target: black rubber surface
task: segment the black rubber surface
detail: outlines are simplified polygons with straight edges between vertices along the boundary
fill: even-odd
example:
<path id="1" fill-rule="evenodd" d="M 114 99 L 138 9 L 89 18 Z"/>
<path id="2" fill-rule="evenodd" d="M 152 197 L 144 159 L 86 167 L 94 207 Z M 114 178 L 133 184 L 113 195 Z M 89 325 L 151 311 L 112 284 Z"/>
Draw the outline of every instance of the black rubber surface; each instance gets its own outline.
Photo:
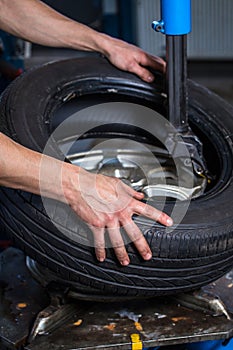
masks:
<path id="1" fill-rule="evenodd" d="M 117 262 L 112 249 L 107 249 L 107 260 L 103 263 L 97 263 L 93 248 L 87 246 L 88 241 L 93 237 L 86 227 L 75 215 L 71 215 L 66 205 L 52 200 L 47 203 L 53 211 L 54 226 L 46 214 L 40 197 L 24 192 L 1 187 L 1 199 L 0 218 L 17 245 L 42 265 L 47 267 L 72 288 L 91 296 L 141 297 L 180 292 L 197 288 L 218 278 L 228 271 L 233 266 L 233 253 L 232 150 L 233 128 L 233 108 L 223 100 L 206 89 L 190 81 L 189 86 L 189 119 L 193 128 L 204 144 L 204 151 L 208 167 L 215 176 L 214 182 L 202 197 L 192 200 L 183 221 L 170 233 L 162 226 L 145 219 L 135 219 L 148 241 L 153 252 L 153 259 L 146 262 L 142 260 L 132 244 L 127 245 L 131 263 L 128 267 L 123 267 Z M 71 103 L 79 109 L 105 101 L 126 101 L 141 104 L 152 108 L 160 113 L 164 113 L 165 98 L 162 92 L 163 80 L 160 74 L 152 85 L 143 82 L 135 76 L 118 70 L 109 64 L 105 59 L 90 57 L 51 63 L 25 74 L 15 81 L 5 93 L 2 98 L 0 107 L 1 121 L 0 129 L 18 142 L 34 150 L 42 152 L 50 135 L 54 128 L 54 113 L 65 104 L 69 95 L 72 99 Z M 140 138 L 140 133 L 132 128 L 121 130 L 119 124 L 113 134 L 122 133 L 131 137 Z M 68 233 L 81 236 L 84 244 L 76 243 L 63 234 L 59 227 Z M 52 153 L 57 158 L 61 157 L 61 153 L 54 141 Z M 166 209 L 170 213 L 173 205 L 168 203 Z M 115 123 L 115 119 L 108 122 Z"/>

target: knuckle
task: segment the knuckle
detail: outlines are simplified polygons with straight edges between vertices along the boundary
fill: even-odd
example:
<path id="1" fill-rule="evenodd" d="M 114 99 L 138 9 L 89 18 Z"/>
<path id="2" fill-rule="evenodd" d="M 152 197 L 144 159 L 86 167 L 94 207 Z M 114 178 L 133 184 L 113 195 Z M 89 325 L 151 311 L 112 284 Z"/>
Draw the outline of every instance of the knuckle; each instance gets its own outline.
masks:
<path id="1" fill-rule="evenodd" d="M 125 210 L 123 210 L 119 212 L 119 218 L 122 223 L 126 223 L 131 222 L 131 216 L 127 209 Z"/>
<path id="2" fill-rule="evenodd" d="M 127 259 L 127 253 L 124 251 L 118 251 L 117 250 L 116 255 L 119 261 L 123 261 Z"/>
<path id="3" fill-rule="evenodd" d="M 145 210 L 146 213 L 150 216 L 155 216 L 153 217 L 158 218 L 159 214 L 157 209 L 153 208 L 152 206 L 146 205 Z"/>
<path id="4" fill-rule="evenodd" d="M 120 248 L 124 247 L 124 244 L 120 238 L 119 239 L 115 237 L 113 238 L 111 239 L 113 240 L 111 240 L 113 248 Z"/>
<path id="5" fill-rule="evenodd" d="M 134 208 L 137 212 L 141 214 L 141 213 L 145 212 L 146 208 L 147 205 L 144 203 L 139 201 L 135 201 L 133 202 Z"/>
<path id="6" fill-rule="evenodd" d="M 135 231 L 134 229 L 132 233 L 131 231 L 131 240 L 134 242 L 136 242 L 142 239 L 143 237 L 142 233 L 138 230 L 136 228 Z"/>
<path id="7" fill-rule="evenodd" d="M 154 215 L 158 216 L 158 210 L 152 206 L 147 204 L 143 203 L 143 209 L 146 214 L 156 216 Z"/>
<path id="8" fill-rule="evenodd" d="M 137 64 L 134 60 L 133 60 L 129 62 L 127 66 L 127 67 L 130 72 L 134 72 L 136 70 Z"/>
<path id="9" fill-rule="evenodd" d="M 105 249 L 105 243 L 101 240 L 95 239 L 94 245 L 96 249 L 97 250 L 99 251 L 97 252 L 101 252 L 104 247 Z"/>
<path id="10" fill-rule="evenodd" d="M 113 228 L 117 227 L 115 217 L 113 214 L 105 214 L 105 225 L 109 226 L 109 227 Z"/>
<path id="11" fill-rule="evenodd" d="M 92 225 L 97 228 L 104 228 L 105 226 L 105 221 L 101 218 L 95 218 L 95 220 L 94 220 Z"/>
<path id="12" fill-rule="evenodd" d="M 166 216 L 166 214 L 161 211 L 158 211 L 157 209 L 157 218 L 160 219 L 164 219 Z"/>

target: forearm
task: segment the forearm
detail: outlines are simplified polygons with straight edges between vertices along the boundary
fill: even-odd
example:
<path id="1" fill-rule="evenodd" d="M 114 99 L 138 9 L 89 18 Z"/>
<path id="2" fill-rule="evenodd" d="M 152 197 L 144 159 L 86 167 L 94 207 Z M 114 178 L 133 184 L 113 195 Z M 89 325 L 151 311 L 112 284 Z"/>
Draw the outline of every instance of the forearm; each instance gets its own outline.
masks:
<path id="1" fill-rule="evenodd" d="M 70 19 L 62 15 L 43 3 L 37 0 L 0 0 L 0 27 L 10 33 L 32 42 L 35 42 L 42 45 L 58 47 L 68 47 L 76 49 L 91 51 L 96 51 L 104 53 L 104 41 L 111 40 L 111 38 L 103 34 L 97 32 L 88 27 Z"/>
<path id="2" fill-rule="evenodd" d="M 79 168 L 33 151 L 26 148 L 16 143 L 0 132 L 0 147 L 1 151 L 0 160 L 0 185 L 23 190 L 37 194 L 41 194 L 47 197 L 60 200 L 65 202 L 66 200 L 64 196 L 63 190 L 70 187 L 69 183 L 73 181 L 71 178 L 79 179 L 77 176 Z"/>
<path id="3" fill-rule="evenodd" d="M 131 72 L 138 75 L 142 79 L 148 82 L 152 82 L 154 78 L 153 74 L 148 70 L 148 66 L 154 70 L 165 71 L 165 62 L 159 57 L 149 55 L 139 48 L 123 41 L 98 32 L 84 25 L 70 19 L 58 13 L 48 6 L 38 0 L 0 0 L 0 28 L 10 33 L 30 41 L 43 45 L 57 47 L 64 47 L 88 51 L 95 51 L 105 55 L 109 60 L 113 64 L 120 69 Z"/>

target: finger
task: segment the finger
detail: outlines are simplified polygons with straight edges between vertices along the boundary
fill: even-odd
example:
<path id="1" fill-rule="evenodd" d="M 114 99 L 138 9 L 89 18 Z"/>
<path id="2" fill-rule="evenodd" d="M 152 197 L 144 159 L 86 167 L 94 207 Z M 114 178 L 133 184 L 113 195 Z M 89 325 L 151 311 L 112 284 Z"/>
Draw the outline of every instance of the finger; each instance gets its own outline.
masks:
<path id="1" fill-rule="evenodd" d="M 104 261 L 106 257 L 105 246 L 105 238 L 104 236 L 105 232 L 105 228 L 94 227 L 94 226 L 89 225 L 90 228 L 93 233 L 94 239 L 94 243 L 96 258 L 101 262 L 103 262 Z"/>
<path id="2" fill-rule="evenodd" d="M 141 200 L 146 196 L 141 192 L 134 191 L 134 196 L 132 196 L 136 199 Z"/>
<path id="3" fill-rule="evenodd" d="M 127 193 L 133 197 L 140 200 L 144 198 L 144 194 L 142 192 L 138 192 L 133 189 L 133 188 L 129 186 L 124 183 L 123 182 L 123 186 Z"/>
<path id="4" fill-rule="evenodd" d="M 117 258 L 121 264 L 121 265 L 126 266 L 128 265 L 130 261 L 121 235 L 119 227 L 107 227 L 108 231 L 111 242 L 115 253 Z"/>
<path id="5" fill-rule="evenodd" d="M 155 70 L 158 70 L 164 73 L 165 73 L 166 69 L 166 62 L 161 58 L 157 56 L 154 56 L 147 54 L 143 56 L 142 57 L 142 58 L 140 62 L 139 62 L 142 66 L 147 67 L 149 67 Z"/>
<path id="6" fill-rule="evenodd" d="M 152 257 L 152 253 L 148 244 L 145 238 L 140 230 L 136 224 L 131 220 L 131 222 L 129 222 L 124 225 L 123 226 L 125 230 L 137 249 L 140 254 L 143 258 L 145 260 L 150 260 Z"/>
<path id="7" fill-rule="evenodd" d="M 135 213 L 141 215 L 142 215 L 158 222 L 166 226 L 171 226 L 173 225 L 173 221 L 171 217 L 170 217 L 165 213 L 149 205 L 138 201 L 137 203 L 135 200 L 135 207 L 131 209 L 135 209 Z"/>
<path id="8" fill-rule="evenodd" d="M 154 69 L 157 70 L 159 70 L 163 72 L 164 73 L 165 73 L 166 67 L 166 62 L 161 58 L 157 56 L 148 55 L 147 58 L 149 58 L 148 62 L 145 65 L 149 66 Z"/>
<path id="9" fill-rule="evenodd" d="M 154 75 L 147 69 L 141 66 L 140 64 L 136 63 L 135 63 L 130 70 L 131 72 L 136 74 L 137 75 L 143 80 L 146 82 L 150 82 L 149 83 L 154 81 Z"/>

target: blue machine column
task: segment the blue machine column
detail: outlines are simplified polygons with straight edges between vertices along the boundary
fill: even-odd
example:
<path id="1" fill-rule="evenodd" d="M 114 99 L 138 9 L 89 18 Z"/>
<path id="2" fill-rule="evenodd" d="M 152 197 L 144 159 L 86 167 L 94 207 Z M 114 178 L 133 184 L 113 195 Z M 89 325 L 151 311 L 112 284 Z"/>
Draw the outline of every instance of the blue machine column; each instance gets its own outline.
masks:
<path id="1" fill-rule="evenodd" d="M 186 133 L 188 130 L 188 118 L 187 111 L 188 107 L 187 105 L 188 101 L 187 82 L 187 35 L 191 30 L 191 0 L 161 0 L 161 21 L 154 21 L 152 24 L 153 29 L 166 35 L 166 59 L 167 63 L 166 78 L 166 88 L 168 96 L 168 118 L 179 133 Z"/>

